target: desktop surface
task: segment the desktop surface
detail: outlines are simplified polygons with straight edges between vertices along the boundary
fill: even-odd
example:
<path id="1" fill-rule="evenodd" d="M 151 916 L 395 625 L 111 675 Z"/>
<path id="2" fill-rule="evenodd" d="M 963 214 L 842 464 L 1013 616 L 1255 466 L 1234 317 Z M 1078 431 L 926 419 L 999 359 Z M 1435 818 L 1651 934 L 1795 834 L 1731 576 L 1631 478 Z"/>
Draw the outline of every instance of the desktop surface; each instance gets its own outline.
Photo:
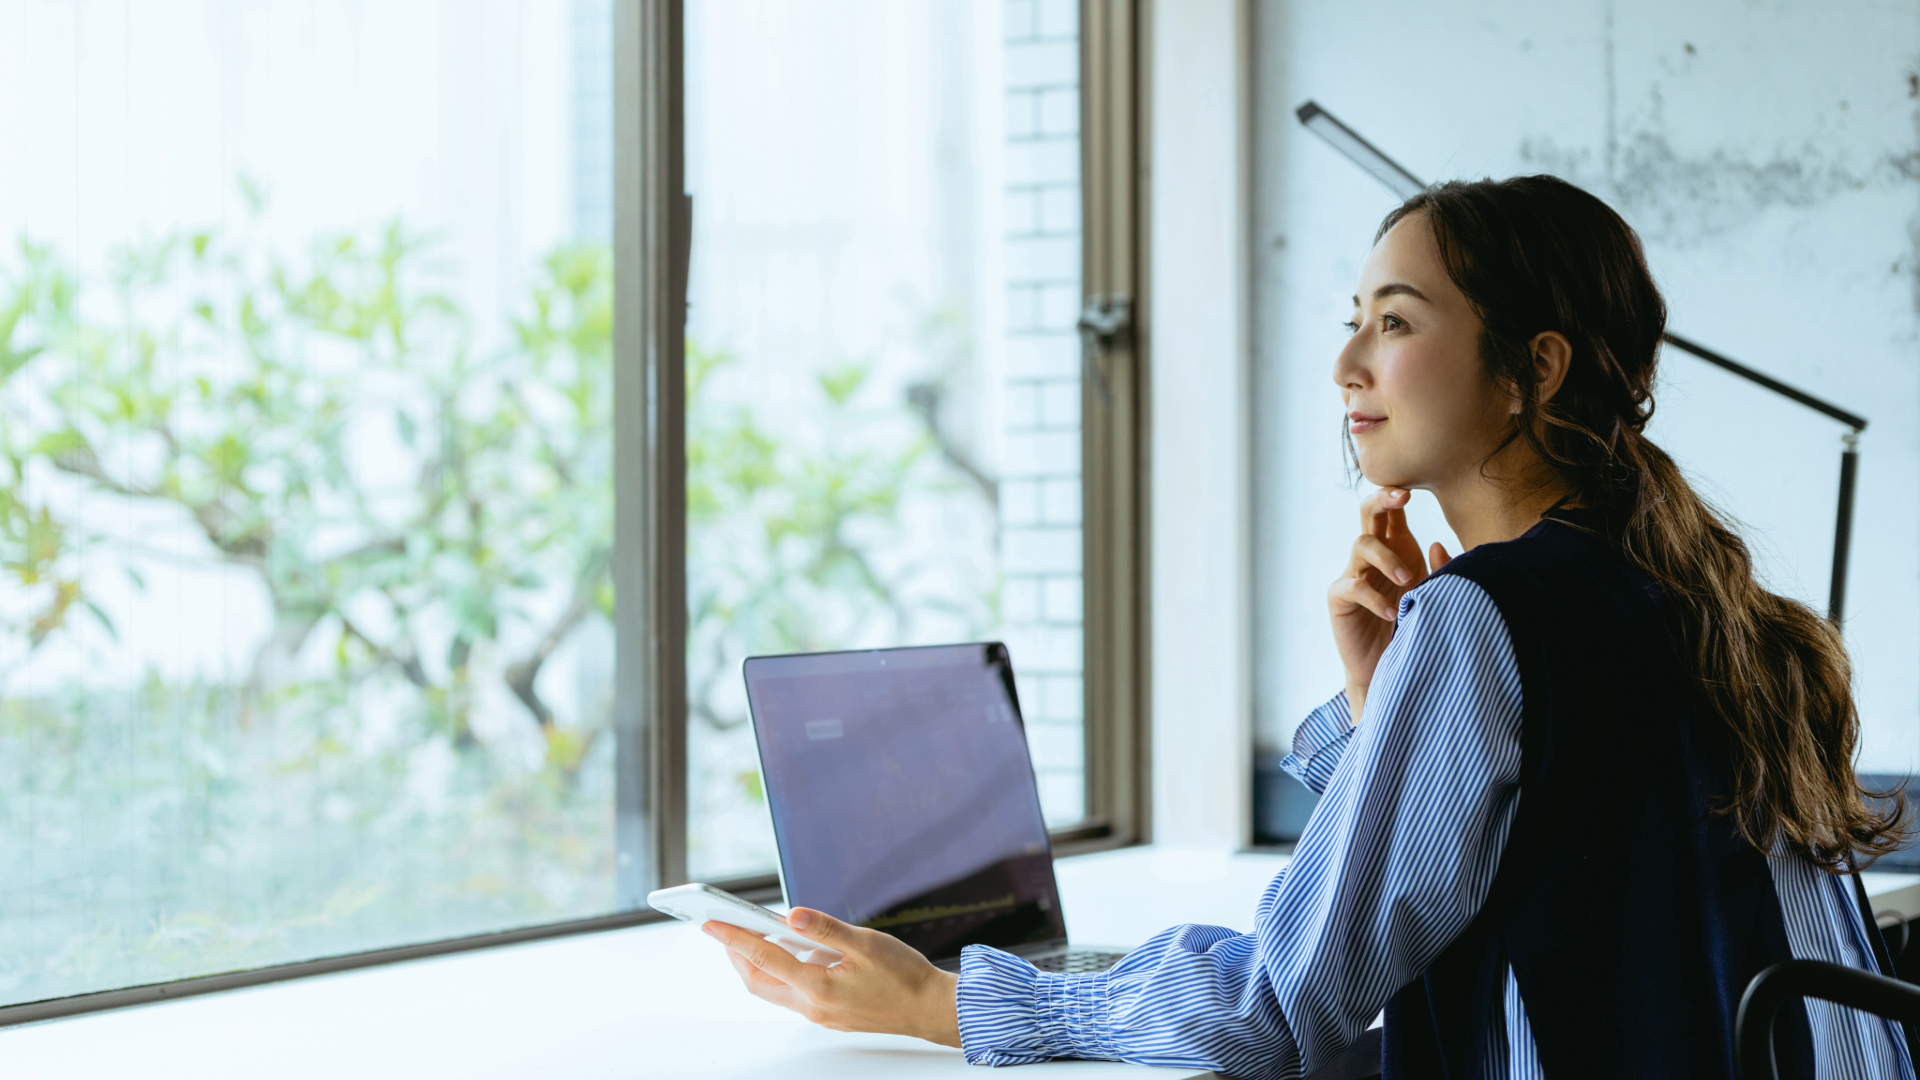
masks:
<path id="1" fill-rule="evenodd" d="M 946 1077 L 988 1078 L 997 1075 L 966 1064 L 959 1051 L 903 1037 L 833 1033 L 747 994 L 716 944 L 689 924 L 670 922 L 396 964 L 0 1030 L 0 1074 L 11 1080 L 91 1080 L 111 1076 L 140 1076 L 144 1080 L 341 1080 L 588 1078 L 618 1079 L 779 1077 L 783 1080 Z M 1133 945 L 1183 918 L 1250 929 L 1260 890 L 1287 860 L 1273 855 L 1241 856 L 1130 849 L 1060 860 L 1056 871 L 1076 941 Z M 1203 1070 L 1064 1061 L 1020 1068 L 1021 1079 L 1067 1072 L 1087 1080 L 1197 1080 L 1215 1075 Z"/>
<path id="2" fill-rule="evenodd" d="M 340 1080 L 580 1078 L 721 1078 L 778 1076 L 785 1080 L 995 1076 L 969 1066 L 957 1051 L 903 1037 L 831 1033 L 747 994 L 711 940 L 689 925 L 674 922 L 440 957 L 0 1030 L 0 1073 L 12 1080 L 84 1080 L 136 1075 L 146 1080 Z M 1059 860 L 1057 874 L 1076 940 L 1133 946 L 1181 921 L 1249 930 L 1261 891 L 1288 860 L 1284 855 L 1135 848 Z M 1215 1076 L 1202 1070 L 1063 1061 L 1019 1068 L 1020 1080 L 1069 1072 L 1086 1080 L 1196 1080 Z M 1920 915 L 1920 876 L 1867 874 L 1876 909 Z"/>

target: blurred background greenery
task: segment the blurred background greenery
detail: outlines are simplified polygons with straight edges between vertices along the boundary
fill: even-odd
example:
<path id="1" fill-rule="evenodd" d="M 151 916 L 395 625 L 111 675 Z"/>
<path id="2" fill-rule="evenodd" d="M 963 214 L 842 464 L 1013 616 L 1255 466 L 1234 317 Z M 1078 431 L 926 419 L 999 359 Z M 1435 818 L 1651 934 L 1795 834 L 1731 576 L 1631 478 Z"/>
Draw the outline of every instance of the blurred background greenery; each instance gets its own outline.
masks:
<path id="1" fill-rule="evenodd" d="M 324 235 L 297 251 L 271 250 L 249 230 L 181 232 L 115 252 L 99 280 L 85 280 L 57 251 L 22 238 L 0 269 L 0 834 L 0 978 L 0 1004 L 602 913 L 613 905 L 612 646 L 612 261 L 605 245 L 561 245 L 541 260 L 503 335 L 456 302 L 435 240 L 396 221 L 375 232 Z M 736 669 L 741 656 L 907 638 L 909 624 L 930 612 L 984 632 L 996 619 L 993 576 L 926 575 L 872 554 L 896 543 L 902 501 L 916 492 L 992 501 L 942 447 L 933 410 L 874 391 L 868 365 L 849 359 L 813 379 L 809 442 L 781 439 L 777 419 L 711 392 L 735 357 L 688 343 L 689 698 L 692 722 L 723 731 L 745 722 Z M 143 658 L 122 639 L 134 608 L 191 636 L 213 620 L 260 627 L 239 663 L 173 667 Z M 722 759 L 700 790 L 742 814 L 765 814 L 754 772 Z M 245 187 L 256 221 L 264 199 Z"/>

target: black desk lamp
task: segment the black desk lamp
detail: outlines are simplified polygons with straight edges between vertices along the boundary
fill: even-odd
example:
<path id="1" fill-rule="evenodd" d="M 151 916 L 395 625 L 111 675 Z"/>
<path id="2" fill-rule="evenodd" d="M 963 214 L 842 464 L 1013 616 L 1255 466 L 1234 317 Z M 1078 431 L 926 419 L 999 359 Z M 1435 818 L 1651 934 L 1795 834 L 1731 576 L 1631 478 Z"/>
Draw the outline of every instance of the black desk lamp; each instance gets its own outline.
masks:
<path id="1" fill-rule="evenodd" d="M 1666 333 L 1663 340 L 1668 344 L 1847 425 L 1851 429 L 1842 436 L 1843 447 L 1829 598 L 1829 619 L 1836 627 L 1842 623 L 1858 455 L 1858 437 L 1868 420 L 1674 334 Z M 1424 190 L 1428 186 L 1313 101 L 1300 105 L 1296 114 L 1301 123 L 1404 200 Z"/>

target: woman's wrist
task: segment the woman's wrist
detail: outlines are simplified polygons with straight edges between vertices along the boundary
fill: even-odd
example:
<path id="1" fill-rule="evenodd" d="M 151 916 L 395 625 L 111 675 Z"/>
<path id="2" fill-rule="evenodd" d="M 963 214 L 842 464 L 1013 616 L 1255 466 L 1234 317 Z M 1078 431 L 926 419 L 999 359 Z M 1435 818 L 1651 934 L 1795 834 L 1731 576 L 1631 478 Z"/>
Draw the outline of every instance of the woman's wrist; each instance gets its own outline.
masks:
<path id="1" fill-rule="evenodd" d="M 1350 726 L 1357 727 L 1361 721 L 1368 687 L 1349 682 L 1344 690 L 1348 708 Z"/>
<path id="2" fill-rule="evenodd" d="M 957 1012 L 957 997 L 958 975 L 937 968 L 927 979 L 923 989 L 923 1005 L 915 1011 L 920 1021 L 920 1030 L 906 1033 L 931 1042 L 957 1048 L 961 1045 Z"/>

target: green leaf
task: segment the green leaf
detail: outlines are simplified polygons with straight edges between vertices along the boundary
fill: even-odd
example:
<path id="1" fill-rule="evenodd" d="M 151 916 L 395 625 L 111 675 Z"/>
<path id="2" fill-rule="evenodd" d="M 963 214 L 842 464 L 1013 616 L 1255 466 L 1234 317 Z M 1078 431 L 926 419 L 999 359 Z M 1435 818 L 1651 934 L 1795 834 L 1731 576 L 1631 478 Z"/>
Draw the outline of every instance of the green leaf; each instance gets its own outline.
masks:
<path id="1" fill-rule="evenodd" d="M 263 184 L 242 173 L 238 179 L 238 185 L 250 215 L 258 216 L 264 208 L 268 197 L 267 192 Z"/>
<path id="2" fill-rule="evenodd" d="M 836 406 L 846 407 L 870 374 L 868 367 L 849 362 L 845 362 L 818 376 L 819 385 Z"/>
<path id="3" fill-rule="evenodd" d="M 71 453 L 90 451 L 90 445 L 84 436 L 76 430 L 69 427 L 47 434 L 34 443 L 29 453 L 51 459 L 55 459 Z"/>
<path id="4" fill-rule="evenodd" d="M 112 620 L 105 611 L 90 599 L 82 599 L 82 603 L 106 632 L 113 641 L 118 642 L 117 630 Z"/>

